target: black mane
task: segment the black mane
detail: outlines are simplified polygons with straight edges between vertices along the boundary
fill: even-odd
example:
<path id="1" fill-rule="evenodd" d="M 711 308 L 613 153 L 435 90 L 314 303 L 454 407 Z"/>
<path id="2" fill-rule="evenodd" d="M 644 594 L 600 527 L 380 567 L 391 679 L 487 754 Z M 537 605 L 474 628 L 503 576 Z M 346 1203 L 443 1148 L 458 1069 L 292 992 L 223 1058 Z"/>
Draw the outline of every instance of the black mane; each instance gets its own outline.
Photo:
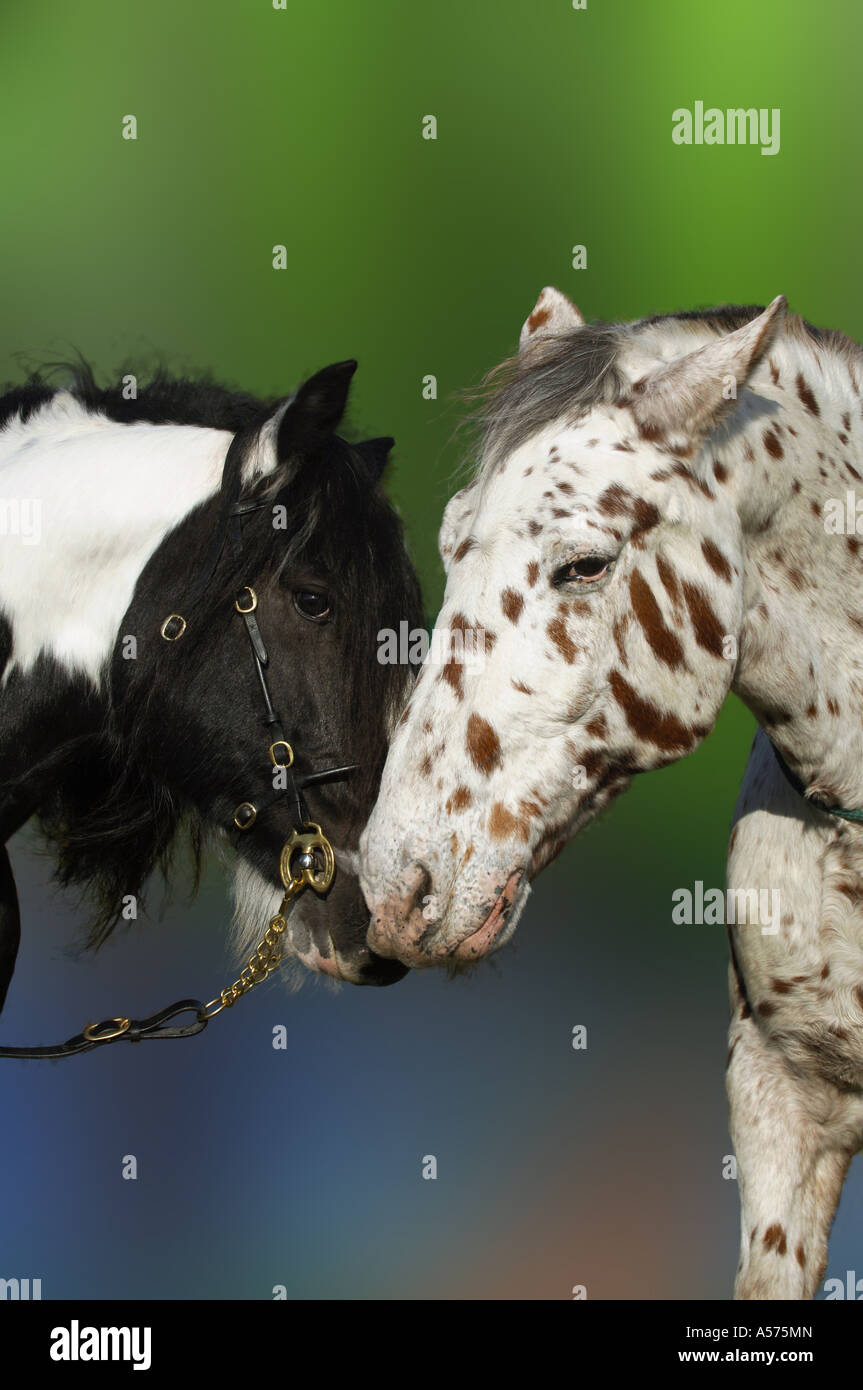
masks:
<path id="1" fill-rule="evenodd" d="M 24 422 L 61 389 L 67 390 L 91 412 L 100 413 L 119 423 L 145 422 L 209 427 L 234 432 L 264 419 L 276 406 L 277 400 L 261 398 L 225 387 L 204 376 L 194 378 L 174 377 L 160 367 L 144 384 L 139 379 L 136 398 L 125 400 L 120 382 L 125 371 L 117 372 L 117 384 L 99 387 L 90 364 L 80 360 L 46 365 L 32 372 L 22 385 L 7 385 L 0 396 L 0 430 L 17 414 Z M 53 383 L 51 379 L 56 374 L 65 378 L 62 386 Z"/>

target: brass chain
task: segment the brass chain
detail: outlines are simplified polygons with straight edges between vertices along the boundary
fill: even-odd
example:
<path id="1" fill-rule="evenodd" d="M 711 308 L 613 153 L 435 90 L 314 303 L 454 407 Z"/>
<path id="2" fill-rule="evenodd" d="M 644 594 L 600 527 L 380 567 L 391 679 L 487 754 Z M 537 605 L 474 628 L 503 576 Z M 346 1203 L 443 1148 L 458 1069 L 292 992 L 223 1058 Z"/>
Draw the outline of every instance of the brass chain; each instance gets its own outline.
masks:
<path id="1" fill-rule="evenodd" d="M 278 912 L 271 918 L 268 929 L 250 957 L 247 964 L 236 981 L 220 990 L 220 995 L 203 1006 L 198 1015 L 199 1019 L 208 1021 L 224 1009 L 231 1008 L 235 1002 L 268 977 L 282 963 L 283 937 L 287 927 L 287 912 L 292 901 L 306 885 L 305 876 L 293 877 L 287 886 Z"/>

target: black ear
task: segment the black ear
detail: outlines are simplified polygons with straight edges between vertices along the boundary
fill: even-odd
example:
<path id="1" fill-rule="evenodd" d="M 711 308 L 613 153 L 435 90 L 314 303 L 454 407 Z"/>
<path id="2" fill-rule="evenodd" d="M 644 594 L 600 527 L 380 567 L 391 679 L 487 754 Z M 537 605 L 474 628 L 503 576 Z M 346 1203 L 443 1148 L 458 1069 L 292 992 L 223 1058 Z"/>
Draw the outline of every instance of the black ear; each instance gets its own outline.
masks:
<path id="1" fill-rule="evenodd" d="M 396 441 L 391 437 L 381 437 L 354 444 L 351 447 L 362 456 L 375 482 L 380 478 L 387 464 L 389 455 Z"/>
<path id="2" fill-rule="evenodd" d="M 277 442 L 277 456 L 281 462 L 291 454 L 313 445 L 332 433 L 344 414 L 352 378 L 357 368 L 356 359 L 330 365 L 317 373 L 300 387 L 284 409 L 279 424 Z"/>

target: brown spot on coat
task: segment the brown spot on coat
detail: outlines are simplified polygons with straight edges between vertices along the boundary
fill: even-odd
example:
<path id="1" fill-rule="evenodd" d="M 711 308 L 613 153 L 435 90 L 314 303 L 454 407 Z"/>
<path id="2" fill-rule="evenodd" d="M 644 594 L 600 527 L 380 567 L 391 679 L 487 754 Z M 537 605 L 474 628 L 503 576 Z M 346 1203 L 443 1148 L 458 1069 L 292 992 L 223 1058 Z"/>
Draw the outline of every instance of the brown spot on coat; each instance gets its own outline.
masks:
<path id="1" fill-rule="evenodd" d="M 528 585 L 533 588 L 539 579 L 540 567 L 536 561 L 530 561 L 527 566 L 526 574 Z"/>
<path id="2" fill-rule="evenodd" d="M 463 680 L 464 674 L 461 653 L 454 642 L 450 649 L 448 659 L 440 671 L 439 679 L 448 683 L 460 701 L 464 695 Z M 465 633 L 473 630 L 467 619 L 462 613 L 455 613 L 450 622 L 450 631 Z"/>
<path id="3" fill-rule="evenodd" d="M 464 559 L 469 552 L 477 547 L 477 540 L 472 537 L 468 537 L 460 543 L 453 555 L 453 562 L 457 563 Z"/>
<path id="4" fill-rule="evenodd" d="M 598 507 L 603 514 L 609 516 L 616 516 L 625 515 L 630 512 L 633 499 L 630 492 L 619 484 L 615 483 L 609 485 L 598 498 Z"/>
<path id="5" fill-rule="evenodd" d="M 534 309 L 528 319 L 527 324 L 528 333 L 533 334 L 548 321 L 551 316 L 551 309 L 548 307 Z"/>
<path id="6" fill-rule="evenodd" d="M 506 808 L 504 804 L 497 801 L 493 803 L 489 817 L 488 827 L 489 835 L 492 840 L 505 840 L 514 838 L 519 832 L 520 826 L 518 818 Z M 526 834 L 521 837 L 527 839 Z"/>
<path id="7" fill-rule="evenodd" d="M 455 788 L 455 789 L 446 804 L 447 813 L 451 810 L 460 812 L 464 810 L 472 804 L 473 797 L 469 788 L 461 784 Z"/>
<path id="8" fill-rule="evenodd" d="M 578 651 L 578 647 L 568 635 L 565 619 L 560 616 L 549 621 L 546 628 L 548 635 L 568 664 L 572 664 Z"/>
<path id="9" fill-rule="evenodd" d="M 707 729 L 694 729 L 684 725 L 674 714 L 662 712 L 656 705 L 640 696 L 618 671 L 613 670 L 609 679 L 612 695 L 623 711 L 628 725 L 641 738 L 668 752 L 690 750 L 699 734 L 707 733 Z"/>
<path id="10" fill-rule="evenodd" d="M 765 1230 L 762 1239 L 763 1247 L 768 1250 L 775 1250 L 777 1254 L 784 1256 L 787 1252 L 787 1239 L 783 1227 L 778 1223 L 774 1223 Z"/>
<path id="11" fill-rule="evenodd" d="M 796 387 L 799 398 L 810 413 L 815 416 L 820 416 L 820 409 L 817 401 L 811 389 L 802 374 L 799 371 L 796 377 Z"/>
<path id="12" fill-rule="evenodd" d="M 656 506 L 642 498 L 636 498 L 633 505 L 634 524 L 633 537 L 654 528 L 661 520 L 661 514 Z"/>
<path id="13" fill-rule="evenodd" d="M 613 621 L 612 630 L 615 643 L 622 662 L 625 666 L 628 665 L 627 655 L 623 641 L 624 635 L 628 626 L 628 615 L 625 615 L 621 618 L 615 617 Z"/>
<path id="14" fill-rule="evenodd" d="M 661 611 L 653 593 L 640 571 L 635 569 L 630 577 L 630 594 L 634 613 L 644 632 L 651 649 L 658 658 L 673 669 L 683 666 L 683 647 L 677 635 L 666 625 Z"/>
<path id="15" fill-rule="evenodd" d="M 732 575 L 731 565 L 718 547 L 712 540 L 706 538 L 702 540 L 701 547 L 704 557 L 711 569 L 722 579 L 726 582 L 730 582 Z"/>
<path id="16" fill-rule="evenodd" d="M 675 571 L 669 561 L 659 553 L 656 557 L 657 570 L 660 580 L 676 608 L 679 604 L 681 596 L 680 585 Z"/>
<path id="17" fill-rule="evenodd" d="M 726 635 L 719 620 L 711 606 L 707 594 L 698 586 L 683 580 L 682 587 L 684 596 L 698 645 L 719 659 L 723 657 L 723 640 Z"/>
<path id="18" fill-rule="evenodd" d="M 523 596 L 517 591 L 511 588 L 505 588 L 501 594 L 501 608 L 506 618 L 513 623 L 517 623 L 524 606 Z"/>
<path id="19" fill-rule="evenodd" d="M 442 668 L 438 679 L 449 684 L 456 696 L 461 701 L 464 697 L 464 688 L 463 684 L 464 670 L 461 660 L 451 654 Z"/>
<path id="20" fill-rule="evenodd" d="M 775 459 L 781 459 L 784 455 L 784 451 L 781 442 L 773 429 L 766 429 L 763 435 L 763 441 L 768 453 Z"/>
<path id="21" fill-rule="evenodd" d="M 655 421 L 640 419 L 637 422 L 639 437 L 648 442 L 659 443 L 663 440 L 665 436 L 663 428 Z"/>
<path id="22" fill-rule="evenodd" d="M 481 716 L 473 713 L 468 720 L 466 735 L 466 746 L 469 757 L 478 771 L 487 776 L 501 765 L 501 748 L 498 736 L 491 724 Z"/>

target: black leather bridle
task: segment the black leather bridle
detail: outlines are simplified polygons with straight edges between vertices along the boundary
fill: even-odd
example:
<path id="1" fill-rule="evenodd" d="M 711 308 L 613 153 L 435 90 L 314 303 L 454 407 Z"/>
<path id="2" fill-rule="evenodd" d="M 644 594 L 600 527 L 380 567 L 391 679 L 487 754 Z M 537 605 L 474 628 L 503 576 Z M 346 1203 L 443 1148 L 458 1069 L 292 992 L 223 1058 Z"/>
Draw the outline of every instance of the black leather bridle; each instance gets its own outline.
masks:
<path id="1" fill-rule="evenodd" d="M 304 882 L 320 891 L 331 882 L 335 867 L 331 845 L 317 824 L 311 821 L 303 792 L 307 787 L 347 780 L 359 767 L 353 763 L 298 775 L 294 767 L 294 751 L 286 737 L 282 720 L 273 702 L 267 678 L 269 656 L 255 613 L 259 602 L 252 586 L 244 583 L 236 594 L 234 608 L 243 618 L 264 703 L 264 721 L 270 733 L 269 756 L 275 774 L 270 789 L 241 804 L 235 809 L 228 832 L 235 839 L 252 829 L 263 812 L 284 797 L 289 800 L 293 833 L 282 852 L 279 871 L 286 886 L 298 867 Z M 81 1033 L 60 1044 L 31 1047 L 0 1047 L 0 1058 L 57 1059 L 89 1051 L 112 1042 L 190 1037 L 202 1031 L 214 1015 L 201 1000 L 183 999 L 140 1021 L 121 1017 L 87 1025 Z M 244 517 L 273 505 L 271 499 L 240 500 L 241 468 L 250 436 L 247 430 L 235 435 L 226 455 L 222 478 L 220 511 L 216 531 L 201 568 L 184 601 L 184 609 L 190 615 L 213 581 L 227 541 L 239 575 L 243 561 L 242 525 Z M 161 625 L 160 632 L 166 643 L 180 640 L 189 626 L 185 616 L 172 612 Z M 170 1020 L 189 1011 L 195 1016 L 192 1023 L 170 1026 Z M 222 991 L 223 1007 L 229 1007 L 226 991 Z"/>
<path id="2" fill-rule="evenodd" d="M 296 830 L 309 822 L 309 814 L 303 793 L 306 787 L 347 780 L 359 768 L 355 763 L 297 775 L 294 766 L 294 751 L 287 739 L 281 718 L 274 705 L 267 678 L 268 652 L 256 616 L 258 598 L 253 586 L 244 583 L 236 594 L 234 608 L 243 618 L 265 707 L 264 721 L 270 733 L 269 755 L 273 769 L 281 773 L 268 790 L 241 804 L 234 811 L 229 832 L 235 838 L 251 829 L 265 810 L 286 796 L 290 802 L 292 823 Z M 242 524 L 244 517 L 273 505 L 271 499 L 230 501 L 222 510 L 216 542 L 206 557 L 202 568 L 185 601 L 186 612 L 190 612 L 208 588 L 227 541 L 230 545 L 236 569 L 240 574 L 243 561 Z M 225 460 L 222 492 L 239 487 L 239 466 L 245 447 L 245 439 L 238 434 L 232 442 Z M 166 641 L 175 642 L 183 636 L 187 627 L 186 617 L 172 612 L 162 624 L 160 631 Z"/>

